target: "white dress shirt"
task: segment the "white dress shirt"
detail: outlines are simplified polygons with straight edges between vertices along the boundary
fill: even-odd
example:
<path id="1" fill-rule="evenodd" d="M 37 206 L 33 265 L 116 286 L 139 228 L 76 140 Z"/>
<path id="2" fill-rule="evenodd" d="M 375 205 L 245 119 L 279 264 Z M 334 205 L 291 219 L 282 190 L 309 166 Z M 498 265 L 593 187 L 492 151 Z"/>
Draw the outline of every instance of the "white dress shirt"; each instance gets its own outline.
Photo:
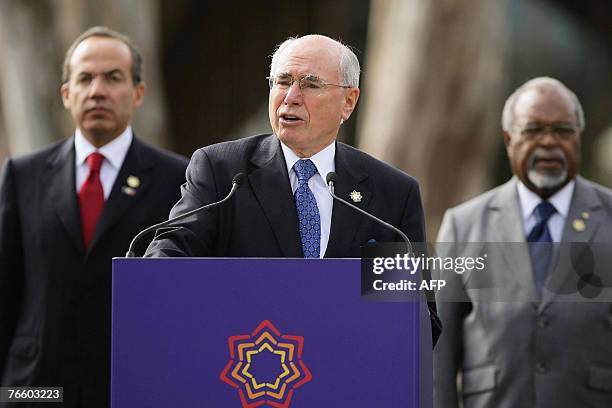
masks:
<path id="1" fill-rule="evenodd" d="M 328 245 L 331 226 L 331 222 L 333 205 L 333 199 L 328 190 L 325 178 L 328 173 L 335 171 L 335 141 L 328 146 L 316 154 L 309 158 L 315 165 L 318 172 L 310 178 L 308 185 L 316 200 L 319 211 L 321 226 L 320 259 L 324 256 L 326 250 Z M 298 179 L 293 167 L 296 162 L 300 159 L 291 149 L 281 142 L 281 145 L 288 171 L 291 187 L 294 194 L 298 186 Z"/>
<path id="2" fill-rule="evenodd" d="M 85 181 L 89 173 L 89 169 L 86 160 L 91 153 L 97 151 L 105 157 L 101 165 L 100 174 L 100 178 L 104 194 L 104 200 L 108 199 L 114 183 L 132 142 L 133 136 L 132 130 L 129 125 L 124 132 L 115 139 L 98 149 L 94 146 L 86 139 L 78 128 L 75 133 L 75 144 L 76 188 L 77 194 Z"/>
<path id="3" fill-rule="evenodd" d="M 547 225 L 553 242 L 560 242 L 562 237 L 563 229 L 568 214 L 575 185 L 575 180 L 572 180 L 560 190 L 547 199 L 548 202 L 553 205 L 556 211 L 549 219 Z M 525 230 L 526 237 L 537 223 L 534 211 L 538 204 L 543 201 L 537 194 L 530 190 L 519 180 L 517 189 L 523 220 L 524 232 Z"/>

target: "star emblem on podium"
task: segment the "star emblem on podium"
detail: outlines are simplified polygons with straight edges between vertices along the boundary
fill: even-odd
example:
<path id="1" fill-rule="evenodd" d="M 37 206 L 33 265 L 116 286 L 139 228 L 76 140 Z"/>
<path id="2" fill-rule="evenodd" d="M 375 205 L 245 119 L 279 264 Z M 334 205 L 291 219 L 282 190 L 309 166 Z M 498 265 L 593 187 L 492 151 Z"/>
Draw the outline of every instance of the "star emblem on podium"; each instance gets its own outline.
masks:
<path id="1" fill-rule="evenodd" d="M 302 336 L 282 334 L 269 320 L 263 320 L 251 334 L 230 336 L 228 340 L 230 358 L 220 375 L 220 379 L 237 390 L 243 408 L 255 408 L 265 404 L 277 408 L 289 408 L 295 390 L 311 380 L 312 376 L 302 359 L 302 355 L 304 339 Z"/>

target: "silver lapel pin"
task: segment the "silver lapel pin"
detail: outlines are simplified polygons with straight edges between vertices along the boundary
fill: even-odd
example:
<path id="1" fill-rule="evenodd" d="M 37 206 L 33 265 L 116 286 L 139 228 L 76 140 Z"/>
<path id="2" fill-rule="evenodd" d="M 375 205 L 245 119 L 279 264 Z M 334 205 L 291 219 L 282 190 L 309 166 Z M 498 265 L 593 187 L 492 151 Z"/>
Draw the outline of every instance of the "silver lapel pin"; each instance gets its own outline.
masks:
<path id="1" fill-rule="evenodd" d="M 354 190 L 350 193 L 350 197 L 353 202 L 358 203 L 362 201 L 362 196 L 360 192 L 355 190 Z"/>

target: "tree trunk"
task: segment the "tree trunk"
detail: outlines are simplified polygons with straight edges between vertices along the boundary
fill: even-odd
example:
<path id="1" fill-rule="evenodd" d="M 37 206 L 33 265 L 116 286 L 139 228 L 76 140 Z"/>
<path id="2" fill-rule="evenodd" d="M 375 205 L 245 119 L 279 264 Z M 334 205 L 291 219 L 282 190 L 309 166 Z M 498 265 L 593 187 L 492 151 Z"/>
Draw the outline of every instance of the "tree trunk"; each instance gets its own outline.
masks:
<path id="1" fill-rule="evenodd" d="M 2 114 L 2 104 L 0 98 L 0 167 L 8 156 L 7 135 L 4 123 L 4 118 Z M 2 55 L 1 52 L 0 50 L 0 55 Z"/>
<path id="2" fill-rule="evenodd" d="M 488 184 L 488 172 L 501 138 L 500 121 L 504 84 L 503 1 L 475 0 L 468 2 L 452 0 L 373 0 L 371 4 L 362 111 L 359 119 L 358 140 L 361 148 L 386 162 L 411 174 L 419 180 L 428 223 L 428 238 L 434 240 L 443 213 L 448 207 L 482 191 Z"/>
<path id="3" fill-rule="evenodd" d="M 16 0 L 0 0 L 0 52 L 2 63 L 0 67 L 0 95 L 2 99 L 3 115 L 7 136 L 7 146 L 11 154 L 22 154 L 41 146 L 58 137 L 55 132 L 59 123 L 58 118 L 62 110 L 59 95 L 59 70 L 55 39 L 52 32 L 52 23 L 49 18 L 52 8 L 48 1 L 25 2 Z"/>

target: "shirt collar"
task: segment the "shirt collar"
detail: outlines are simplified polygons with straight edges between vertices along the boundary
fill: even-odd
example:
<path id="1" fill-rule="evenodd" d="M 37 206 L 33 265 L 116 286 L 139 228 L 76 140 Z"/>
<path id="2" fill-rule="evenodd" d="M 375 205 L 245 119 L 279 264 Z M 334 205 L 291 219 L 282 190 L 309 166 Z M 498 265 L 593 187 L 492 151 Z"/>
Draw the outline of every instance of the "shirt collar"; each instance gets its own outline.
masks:
<path id="1" fill-rule="evenodd" d="M 558 213 L 564 218 L 566 218 L 568 213 L 575 185 L 575 180 L 572 179 L 560 190 L 547 199 L 555 208 Z M 531 216 L 536 207 L 542 200 L 537 194 L 530 190 L 518 179 L 517 187 L 520 205 L 521 207 L 523 219 L 526 220 Z"/>
<path id="2" fill-rule="evenodd" d="M 335 166 L 334 162 L 335 156 L 336 145 L 335 141 L 311 157 L 309 158 L 315 165 L 321 178 L 322 178 L 325 183 L 325 178 L 329 172 L 335 171 Z M 301 160 L 292 150 L 281 141 L 281 147 L 284 155 L 288 173 L 290 175 L 294 165 L 298 160 Z"/>
<path id="3" fill-rule="evenodd" d="M 75 132 L 75 143 L 76 161 L 77 165 L 83 164 L 88 156 L 92 153 L 96 151 L 102 154 L 108 163 L 117 170 L 121 167 L 126 156 L 133 139 L 133 134 L 131 126 L 128 126 L 124 132 L 114 139 L 100 148 L 96 149 L 85 137 L 78 127 Z"/>

